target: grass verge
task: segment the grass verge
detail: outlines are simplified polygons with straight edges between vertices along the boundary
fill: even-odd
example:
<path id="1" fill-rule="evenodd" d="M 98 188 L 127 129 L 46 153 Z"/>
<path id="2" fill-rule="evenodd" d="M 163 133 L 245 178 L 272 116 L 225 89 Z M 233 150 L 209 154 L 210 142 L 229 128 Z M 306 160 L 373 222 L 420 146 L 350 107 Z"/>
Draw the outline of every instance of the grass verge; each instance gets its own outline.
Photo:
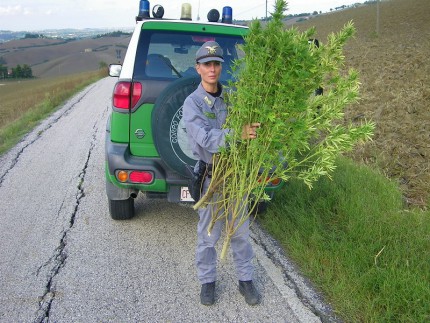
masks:
<path id="1" fill-rule="evenodd" d="M 260 218 L 260 222 L 284 247 L 289 255 L 298 263 L 303 273 L 311 279 L 333 305 L 337 313 L 348 322 L 430 322 L 430 212 L 403 210 L 401 194 L 396 185 L 366 166 L 358 166 L 346 159 L 340 159 L 332 181 L 323 177 L 311 191 L 302 182 L 294 181 L 288 183 L 282 191 L 276 195 L 267 213 Z"/>
<path id="2" fill-rule="evenodd" d="M 24 81 L 10 81 L 0 87 L 0 94 L 2 98 L 0 105 L 0 155 L 4 153 L 19 142 L 24 135 L 30 131 L 42 120 L 54 111 L 69 98 L 81 90 L 88 85 L 98 80 L 104 76 L 104 71 L 93 71 L 67 76 L 48 79 L 40 79 Z"/>

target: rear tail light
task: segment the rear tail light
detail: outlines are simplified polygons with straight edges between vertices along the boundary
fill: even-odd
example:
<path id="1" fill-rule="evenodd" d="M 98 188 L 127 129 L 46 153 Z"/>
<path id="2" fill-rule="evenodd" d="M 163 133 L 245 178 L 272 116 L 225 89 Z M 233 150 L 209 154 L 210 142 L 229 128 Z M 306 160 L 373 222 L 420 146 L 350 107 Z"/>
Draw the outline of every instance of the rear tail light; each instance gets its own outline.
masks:
<path id="1" fill-rule="evenodd" d="M 279 178 L 270 179 L 270 177 L 267 177 L 265 180 L 266 183 L 272 186 L 276 186 L 280 184 L 281 183 L 281 179 Z M 258 183 L 261 183 L 262 182 L 262 178 L 259 178 L 258 181 Z"/>
<path id="2" fill-rule="evenodd" d="M 125 183 L 127 182 L 130 183 L 151 184 L 154 180 L 154 175 L 152 172 L 148 171 L 136 171 L 124 170 L 120 170 L 116 172 L 116 176 L 119 182 Z"/>
<path id="3" fill-rule="evenodd" d="M 141 97 L 142 93 L 142 85 L 143 84 L 135 82 L 137 83 L 131 83 L 133 84 L 132 89 L 131 104 L 131 108 L 134 108 L 138 102 Z"/>
<path id="4" fill-rule="evenodd" d="M 120 109 L 131 109 L 135 107 L 139 100 L 142 94 L 142 87 L 141 83 L 133 82 L 118 82 L 115 86 L 113 96 L 113 107 Z"/>
<path id="5" fill-rule="evenodd" d="M 271 181 L 272 185 L 276 186 L 280 184 L 281 183 L 281 179 L 279 178 L 275 178 L 277 179 L 274 179 Z"/>
<path id="6" fill-rule="evenodd" d="M 133 171 L 129 173 L 129 178 L 131 182 L 138 183 L 148 184 L 152 182 L 153 180 L 153 175 L 151 172 L 139 171 Z"/>

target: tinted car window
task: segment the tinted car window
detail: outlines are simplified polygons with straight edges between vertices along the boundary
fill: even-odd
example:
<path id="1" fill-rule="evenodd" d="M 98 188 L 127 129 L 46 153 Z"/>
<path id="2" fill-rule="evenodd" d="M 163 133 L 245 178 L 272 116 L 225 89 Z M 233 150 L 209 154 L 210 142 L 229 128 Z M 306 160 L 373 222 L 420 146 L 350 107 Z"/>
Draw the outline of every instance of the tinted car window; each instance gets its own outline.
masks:
<path id="1" fill-rule="evenodd" d="M 231 78 L 230 67 L 232 61 L 242 55 L 238 45 L 243 44 L 243 38 L 239 36 L 217 36 L 213 37 L 197 33 L 191 33 L 166 31 L 147 31 L 143 30 L 139 42 L 134 71 L 134 77 L 141 79 L 176 79 L 182 76 L 188 76 L 197 75 L 195 68 L 195 53 L 203 43 L 209 40 L 216 40 L 224 50 L 224 56 L 223 71 L 221 77 L 221 81 L 225 81 Z"/>

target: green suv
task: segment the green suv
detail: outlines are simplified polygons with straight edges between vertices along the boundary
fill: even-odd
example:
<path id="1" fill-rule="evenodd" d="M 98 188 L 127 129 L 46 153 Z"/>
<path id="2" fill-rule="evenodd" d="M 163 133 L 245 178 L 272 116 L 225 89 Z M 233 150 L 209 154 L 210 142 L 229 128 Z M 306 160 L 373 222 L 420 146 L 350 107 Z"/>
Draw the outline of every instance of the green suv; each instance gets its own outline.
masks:
<path id="1" fill-rule="evenodd" d="M 192 201 L 188 191 L 188 182 L 186 164 L 194 166 L 196 162 L 189 147 L 185 128 L 182 118 L 182 105 L 186 97 L 196 89 L 201 80 L 195 69 L 195 53 L 205 41 L 214 40 L 221 45 L 225 53 L 221 80 L 225 85 L 232 76 L 230 69 L 232 61 L 241 56 L 240 46 L 244 41 L 243 37 L 248 31 L 247 27 L 228 23 L 218 22 L 219 16 L 216 10 L 211 10 L 207 18 L 213 22 L 195 22 L 187 19 L 171 20 L 162 19 L 157 14 L 154 7 L 153 14 L 158 19 L 150 18 L 147 13 L 136 17 L 136 26 L 132 35 L 123 64 L 110 66 L 110 75 L 119 77 L 113 90 L 112 109 L 107 123 L 106 136 L 106 188 L 111 218 L 118 220 L 131 218 L 134 214 L 134 200 L 140 192 L 144 192 L 147 198 L 165 197 L 171 202 L 188 202 Z"/>

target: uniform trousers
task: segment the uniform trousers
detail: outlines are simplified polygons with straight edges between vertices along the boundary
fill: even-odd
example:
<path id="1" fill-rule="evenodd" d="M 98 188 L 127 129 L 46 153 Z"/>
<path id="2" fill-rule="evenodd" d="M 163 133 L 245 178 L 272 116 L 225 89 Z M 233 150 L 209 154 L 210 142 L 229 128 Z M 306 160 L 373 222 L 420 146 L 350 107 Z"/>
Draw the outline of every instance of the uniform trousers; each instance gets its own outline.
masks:
<path id="1" fill-rule="evenodd" d="M 196 262 L 198 277 L 201 284 L 209 283 L 216 281 L 216 275 L 217 253 L 215 249 L 216 244 L 220 237 L 222 232 L 222 228 L 225 227 L 225 221 L 221 220 L 216 222 L 211 231 L 211 235 L 208 235 L 208 227 L 211 222 L 213 209 L 209 204 L 206 208 L 202 208 L 198 209 L 199 219 L 197 230 L 197 234 L 198 238 L 196 252 Z M 232 237 L 230 243 L 238 280 L 245 281 L 252 280 L 253 272 L 253 268 L 252 261 L 254 254 L 252 247 L 249 241 L 249 219 L 247 219 L 236 231 Z M 210 178 L 206 178 L 203 184 L 203 195 L 207 190 L 210 182 Z M 218 198 L 214 195 L 213 199 Z"/>

